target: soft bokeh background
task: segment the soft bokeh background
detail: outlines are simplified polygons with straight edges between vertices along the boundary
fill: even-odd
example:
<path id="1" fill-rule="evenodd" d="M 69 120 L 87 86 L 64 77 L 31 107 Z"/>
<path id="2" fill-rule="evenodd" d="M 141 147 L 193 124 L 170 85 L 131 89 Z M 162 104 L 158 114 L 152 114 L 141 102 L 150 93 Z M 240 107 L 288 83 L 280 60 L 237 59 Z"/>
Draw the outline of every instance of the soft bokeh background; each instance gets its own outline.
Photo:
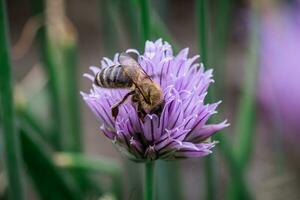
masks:
<path id="1" fill-rule="evenodd" d="M 206 9 L 208 25 L 207 32 L 207 44 L 208 59 L 206 68 L 215 68 L 216 90 L 214 101 L 223 100 L 219 111 L 223 119 L 227 118 L 231 125 L 226 131 L 226 136 L 231 148 L 235 150 L 240 147 L 237 130 L 243 130 L 238 128 L 240 99 L 246 89 L 243 87 L 245 80 L 249 80 L 255 89 L 253 94 L 254 102 L 250 112 L 254 115 L 249 143 L 251 143 L 250 158 L 244 169 L 244 179 L 253 199 L 265 200 L 300 199 L 300 150 L 298 142 L 300 142 L 300 56 L 300 1 L 249 1 L 232 0 L 228 1 L 211 1 Z M 80 116 L 82 122 L 81 141 L 84 154 L 93 157 L 105 158 L 116 161 L 121 167 L 123 191 L 122 199 L 140 199 L 141 189 L 142 166 L 125 160 L 107 139 L 99 131 L 100 124 L 81 99 L 79 92 L 89 90 L 90 82 L 81 76 L 92 65 L 100 65 L 100 59 L 105 56 L 110 57 L 116 52 L 120 52 L 130 48 L 140 48 L 140 36 L 139 11 L 136 1 L 106 0 L 91 0 L 87 1 L 73 0 L 65 0 L 65 12 L 72 25 L 72 32 L 77 44 L 77 56 L 74 64 L 77 69 L 76 74 L 67 74 L 67 76 L 75 76 L 74 81 L 78 82 L 78 92 L 70 98 L 79 98 Z M 16 108 L 26 102 L 26 108 L 44 126 L 49 126 L 48 121 L 52 121 L 48 95 L 46 91 L 47 77 L 39 55 L 41 51 L 36 36 L 35 25 L 28 28 L 28 21 L 33 17 L 32 4 L 37 1 L 21 0 L 9 0 L 7 4 L 8 17 L 12 50 L 13 74 Z M 169 0 L 152 0 L 151 11 L 154 33 L 150 39 L 162 38 L 178 48 L 190 47 L 190 55 L 199 54 L 198 38 L 199 34 L 195 1 Z M 183 196 L 177 198 L 190 200 L 207 199 L 204 163 L 204 159 L 191 159 L 175 162 L 158 164 L 156 180 L 158 199 L 171 199 L 175 188 L 167 185 L 177 181 L 171 173 L 175 173 L 180 183 Z M 222 155 L 222 149 L 216 148 L 213 155 L 215 176 L 215 199 L 239 199 L 231 195 L 231 176 L 228 169 L 227 157 Z M 79 175 L 85 173 L 104 189 L 100 192 L 85 196 L 85 199 L 98 199 L 102 195 L 111 193 L 110 178 L 96 171 L 88 172 L 77 171 Z M 25 175 L 27 199 L 42 199 L 31 180 L 31 175 Z M 0 198 L 7 199 L 5 175 L 1 172 L 0 177 Z M 254 28 L 257 38 L 254 56 L 248 40 Z M 253 77 L 246 78 L 252 72 L 247 69 L 253 63 L 257 67 Z M 259 21 L 253 29 L 251 18 L 255 14 Z M 55 33 L 58 37 L 65 33 L 59 31 Z M 60 10 L 56 8 L 53 13 L 59 15 Z M 59 27 L 58 21 L 54 20 L 54 27 Z M 59 149 L 50 150 L 52 156 Z M 64 138 L 68 138 L 68 133 L 64 132 Z M 43 168 L 35 168 L 43 173 Z M 23 34 L 26 26 L 28 33 Z M 71 95 L 65 92 L 61 95 Z M 61 173 L 68 173 L 64 169 Z M 62 39 L 69 40 L 68 36 Z M 226 12 L 223 17 L 221 12 Z"/>

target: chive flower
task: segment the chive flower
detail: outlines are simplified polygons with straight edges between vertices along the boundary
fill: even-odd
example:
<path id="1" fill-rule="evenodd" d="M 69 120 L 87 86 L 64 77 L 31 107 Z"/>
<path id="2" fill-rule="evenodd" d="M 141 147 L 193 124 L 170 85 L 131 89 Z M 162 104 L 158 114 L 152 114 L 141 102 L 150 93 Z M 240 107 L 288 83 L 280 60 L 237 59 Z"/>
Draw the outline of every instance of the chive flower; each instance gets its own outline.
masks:
<path id="1" fill-rule="evenodd" d="M 139 162 L 146 162 L 158 159 L 169 160 L 205 156 L 213 152 L 211 150 L 215 145 L 217 141 L 210 141 L 210 138 L 213 134 L 229 125 L 226 120 L 217 124 L 206 124 L 209 118 L 216 113 L 216 109 L 221 101 L 210 104 L 205 104 L 204 100 L 207 94 L 207 90 L 210 84 L 214 82 L 212 78 L 212 70 L 205 71 L 202 63 L 195 62 L 200 56 L 188 57 L 188 48 L 181 50 L 177 55 L 173 55 L 172 46 L 168 43 L 159 39 L 154 42 L 150 41 L 146 41 L 144 54 L 140 54 L 137 50 L 129 49 L 125 52 L 135 52 L 138 56 L 137 61 L 148 75 L 158 75 L 153 77 L 153 81 L 160 85 L 164 95 L 164 105 L 160 114 L 146 114 L 143 120 L 139 119 L 136 109 L 130 99 L 119 107 L 119 113 L 115 120 L 111 113 L 111 107 L 121 100 L 128 92 L 130 88 L 126 89 L 118 89 L 102 88 L 93 84 L 89 94 L 81 92 L 83 99 L 102 124 L 100 128 L 104 135 L 112 141 L 118 149 L 130 159 Z M 89 67 L 93 74 L 84 74 L 84 76 L 90 79 L 93 83 L 95 79 L 95 75 L 102 69 L 110 66 L 119 64 L 119 54 L 116 54 L 112 60 L 108 58 L 104 57 L 101 62 L 101 67 Z"/>

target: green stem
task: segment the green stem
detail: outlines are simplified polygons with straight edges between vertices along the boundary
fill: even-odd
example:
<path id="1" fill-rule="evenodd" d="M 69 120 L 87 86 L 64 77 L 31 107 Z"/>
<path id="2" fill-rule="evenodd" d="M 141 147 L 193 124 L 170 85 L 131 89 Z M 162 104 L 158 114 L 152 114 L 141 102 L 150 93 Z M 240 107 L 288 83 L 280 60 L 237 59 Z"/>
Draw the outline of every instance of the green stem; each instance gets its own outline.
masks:
<path id="1" fill-rule="evenodd" d="M 121 173 L 121 169 L 118 163 L 112 161 L 104 158 L 94 157 L 96 158 L 90 157 L 89 157 L 81 153 L 56 153 L 54 156 L 54 161 L 57 166 L 67 169 L 74 169 L 78 170 L 91 171 L 98 172 L 103 174 L 107 174 L 111 176 L 119 176 L 120 178 Z"/>
<path id="2" fill-rule="evenodd" d="M 0 0 L 0 115 L 2 122 L 2 126 L 3 130 L 2 135 L 2 139 L 4 147 L 4 154 L 5 168 L 7 172 L 8 186 L 9 199 L 16 200 L 23 200 L 22 170 L 22 166 L 20 145 L 19 136 L 15 129 L 13 98 L 12 93 L 11 67 L 9 51 L 10 51 L 9 44 L 7 20 L 6 11 L 6 6 L 4 0 Z"/>
<path id="3" fill-rule="evenodd" d="M 58 153 L 54 155 L 54 163 L 58 166 L 65 169 L 70 169 L 74 171 L 95 172 L 97 172 L 103 174 L 108 175 L 111 177 L 113 186 L 112 189 L 118 199 L 122 199 L 122 188 L 121 169 L 118 163 L 112 161 L 104 158 L 94 157 L 96 158 L 89 157 L 81 153 Z"/>
<path id="4" fill-rule="evenodd" d="M 124 24 L 128 25 L 127 34 L 128 34 L 128 38 L 130 42 L 130 45 L 135 48 L 138 48 L 139 41 L 141 40 L 138 31 L 138 25 L 137 27 L 138 21 L 138 13 L 135 11 L 138 9 L 138 5 L 135 2 L 135 0 L 129 0 L 127 1 L 120 1 L 121 5 L 121 10 L 126 10 L 126 12 L 122 12 L 123 22 Z"/>
<path id="5" fill-rule="evenodd" d="M 216 199 L 216 195 L 215 180 L 215 174 L 214 165 L 215 161 L 213 155 L 208 155 L 208 156 L 204 158 L 204 164 L 206 187 L 206 198 L 207 200 L 211 200 Z"/>
<path id="6" fill-rule="evenodd" d="M 40 121 L 35 118 L 29 111 L 24 108 L 18 108 L 20 109 L 16 109 L 17 117 L 25 124 L 31 127 L 32 130 L 40 134 L 40 135 L 43 139 L 43 140 L 47 141 L 51 138 L 48 137 L 47 129 L 41 125 Z"/>
<path id="7" fill-rule="evenodd" d="M 62 173 L 54 164 L 49 153 L 49 149 L 43 141 L 38 134 L 31 130 L 27 128 L 22 124 L 19 130 L 21 137 L 22 146 L 24 161 L 31 179 L 41 199 L 45 200 L 58 199 L 63 199 L 76 200 L 83 199 L 83 196 L 79 188 L 70 181 L 71 180 L 67 173 Z"/>
<path id="8" fill-rule="evenodd" d="M 156 161 L 157 166 L 156 167 L 156 175 L 157 179 L 155 180 L 156 186 L 155 188 L 157 192 L 156 193 L 156 199 L 161 200 L 180 200 L 184 199 L 183 196 L 182 186 L 181 181 L 181 172 L 179 164 L 181 164 L 177 161 Z"/>
<path id="9" fill-rule="evenodd" d="M 62 148 L 61 134 L 62 130 L 62 122 L 60 106 L 59 89 L 59 84 L 58 77 L 56 73 L 55 64 L 55 59 L 51 50 L 50 43 L 47 37 L 47 27 L 43 26 L 37 33 L 37 37 L 39 44 L 40 54 L 43 66 L 44 67 L 48 77 L 48 84 L 50 96 L 50 102 L 52 119 L 54 120 L 52 126 L 52 141 L 53 147 L 54 145 L 58 151 Z M 45 12 L 44 14 L 45 6 L 43 0 L 30 0 L 32 1 L 31 5 L 33 6 L 33 15 L 37 15 L 41 16 L 42 23 L 45 24 Z"/>
<path id="10" fill-rule="evenodd" d="M 213 66 L 217 69 L 214 75 L 216 82 L 216 83 L 220 83 L 217 86 L 218 92 L 217 90 L 218 96 L 223 96 L 224 92 L 224 86 L 225 86 L 223 77 L 226 72 L 225 67 L 226 69 L 226 44 L 227 46 L 230 24 L 229 25 L 231 13 L 232 1 L 233 0 L 219 0 L 217 1 L 216 10 L 216 21 L 214 33 L 214 56 L 218 58 L 219 59 L 213 59 L 212 61 Z"/>
<path id="11" fill-rule="evenodd" d="M 104 41 L 103 41 L 105 52 L 112 56 L 116 51 L 118 48 L 119 39 L 118 36 L 118 25 L 117 21 L 118 19 L 116 6 L 116 2 L 111 0 L 99 0 L 99 12 L 101 15 L 103 30 Z"/>
<path id="12" fill-rule="evenodd" d="M 144 185 L 144 200 L 154 200 L 154 167 L 155 163 L 153 162 L 148 162 L 146 163 L 145 164 L 145 168 Z"/>
<path id="13" fill-rule="evenodd" d="M 242 89 L 243 93 L 240 99 L 238 118 L 236 133 L 237 135 L 236 145 L 237 143 L 236 154 L 237 158 L 239 161 L 242 168 L 246 166 L 249 161 L 251 154 L 254 140 L 255 120 L 256 115 L 255 108 L 255 100 L 256 76 L 256 71 L 258 63 L 258 50 L 259 46 L 258 31 L 258 25 L 259 21 L 257 13 L 252 13 L 250 30 L 249 47 L 248 57 L 246 61 L 245 68 L 245 81 L 244 85 Z"/>
<path id="14" fill-rule="evenodd" d="M 217 55 L 223 55 L 225 46 L 226 46 L 228 34 L 229 23 L 231 7 L 232 7 L 232 3 L 231 0 L 219 0 L 217 4 L 217 8 L 216 13 L 217 11 L 216 22 L 216 35 L 217 37 L 215 39 L 216 44 L 216 48 L 220 50 L 220 54 Z M 221 61 L 220 59 L 216 59 L 216 61 Z"/>
<path id="15" fill-rule="evenodd" d="M 179 51 L 178 45 L 179 46 L 175 41 L 174 39 L 167 28 L 165 24 L 157 12 L 153 11 L 151 16 L 152 16 L 153 25 L 152 30 L 153 28 L 153 37 L 158 38 L 162 38 L 167 41 L 171 44 L 175 54 L 177 52 Z"/>
<path id="16" fill-rule="evenodd" d="M 64 78 L 65 91 L 65 95 L 63 94 L 60 96 L 65 96 L 64 102 L 66 102 L 66 115 L 68 130 L 66 135 L 68 135 L 65 139 L 67 148 L 69 151 L 80 152 L 82 149 L 81 127 L 81 123 L 79 107 L 79 102 L 77 74 L 77 58 L 76 56 L 77 52 L 76 43 L 75 45 L 75 39 L 67 42 L 63 45 L 62 49 L 64 57 L 63 58 L 63 63 L 65 70 Z"/>
<path id="17" fill-rule="evenodd" d="M 254 9 L 250 19 L 251 25 L 250 37 L 248 41 L 249 47 L 248 58 L 246 62 L 245 82 L 243 88 L 243 92 L 240 100 L 237 127 L 236 132 L 237 138 L 236 143 L 237 148 L 235 150 L 236 156 L 241 173 L 243 173 L 250 160 L 254 144 L 255 120 L 256 116 L 255 107 L 255 98 L 256 76 L 256 70 L 258 62 L 258 51 L 259 45 L 258 32 L 259 18 L 256 10 Z M 229 188 L 230 190 L 229 197 L 231 199 L 240 199 L 239 192 L 239 185 L 234 179 Z"/>
<path id="18" fill-rule="evenodd" d="M 141 43 L 143 46 L 141 47 L 143 47 L 146 40 L 150 39 L 151 35 L 151 29 L 150 12 L 150 8 L 149 1 L 147 0 L 139 0 L 140 2 L 140 8 L 141 22 L 140 26 L 141 24 Z"/>
<path id="19" fill-rule="evenodd" d="M 204 65 L 207 66 L 209 54 L 208 56 L 208 24 L 207 24 L 209 16 L 208 15 L 208 1 L 206 0 L 197 0 L 196 3 L 196 11 L 198 23 L 198 33 L 199 49 L 201 57 L 201 59 Z M 215 185 L 216 185 L 214 176 L 215 174 L 213 160 L 214 162 L 213 157 L 209 156 L 204 159 L 205 178 L 206 180 L 206 199 L 211 200 L 217 199 L 215 193 L 216 195 Z M 208 96 L 207 98 L 210 103 L 213 99 L 214 94 L 212 87 L 210 87 L 210 91 L 208 92 Z"/>
<path id="20" fill-rule="evenodd" d="M 201 57 L 201 59 L 204 65 L 206 65 L 208 56 L 207 55 L 207 38 L 208 40 L 207 33 L 207 27 L 208 9 L 208 4 L 207 0 L 197 0 L 196 3 L 196 12 L 198 20 L 198 33 L 199 49 Z"/>
<path id="21" fill-rule="evenodd" d="M 229 172 L 232 179 L 236 184 L 237 188 L 236 189 L 236 196 L 240 198 L 237 199 L 241 199 L 248 200 L 252 199 L 251 195 L 247 187 L 244 176 L 243 172 L 241 169 L 237 160 L 234 156 L 234 154 L 228 142 L 224 136 L 226 134 L 222 131 L 216 135 L 215 139 L 219 141 L 218 147 L 221 149 L 221 153 L 222 153 L 225 159 L 228 166 Z"/>

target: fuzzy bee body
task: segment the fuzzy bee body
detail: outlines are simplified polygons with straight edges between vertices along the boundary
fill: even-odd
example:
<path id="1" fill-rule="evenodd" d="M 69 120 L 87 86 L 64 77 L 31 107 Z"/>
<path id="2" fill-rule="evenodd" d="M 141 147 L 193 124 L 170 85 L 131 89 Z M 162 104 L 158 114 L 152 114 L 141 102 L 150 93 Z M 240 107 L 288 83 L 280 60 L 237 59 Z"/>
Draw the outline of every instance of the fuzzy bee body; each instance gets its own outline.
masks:
<path id="1" fill-rule="evenodd" d="M 131 91 L 124 96 L 122 100 L 112 107 L 112 115 L 115 119 L 118 114 L 118 107 L 125 102 L 128 97 L 131 96 L 131 100 L 136 106 L 137 112 L 140 118 L 143 119 L 147 113 L 154 113 L 159 114 L 162 110 L 164 104 L 163 93 L 159 85 L 154 82 L 150 77 L 143 69 L 135 59 L 126 53 L 120 53 L 119 59 L 120 65 L 116 65 L 105 68 L 96 74 L 95 80 L 95 84 L 100 87 L 105 88 L 131 88 Z"/>
<path id="2" fill-rule="evenodd" d="M 105 68 L 98 73 L 97 74 L 95 80 L 95 84 L 100 87 L 107 88 L 126 88 L 131 87 L 133 83 L 131 79 L 126 74 L 124 69 L 125 68 L 120 65 L 114 65 Z"/>

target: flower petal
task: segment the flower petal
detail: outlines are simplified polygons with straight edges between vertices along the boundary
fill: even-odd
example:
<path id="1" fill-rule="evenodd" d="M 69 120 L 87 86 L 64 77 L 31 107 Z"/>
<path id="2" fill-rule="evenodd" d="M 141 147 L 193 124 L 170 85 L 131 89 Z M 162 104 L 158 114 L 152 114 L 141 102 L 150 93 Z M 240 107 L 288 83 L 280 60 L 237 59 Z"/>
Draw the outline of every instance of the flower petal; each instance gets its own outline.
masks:
<path id="1" fill-rule="evenodd" d="M 224 128 L 229 126 L 229 124 L 227 124 L 227 120 L 224 121 L 218 124 L 212 124 L 206 125 L 202 127 L 196 128 L 191 132 L 185 140 L 186 141 L 192 142 L 195 143 L 199 143 L 204 141 L 211 136 L 216 132 Z"/>

